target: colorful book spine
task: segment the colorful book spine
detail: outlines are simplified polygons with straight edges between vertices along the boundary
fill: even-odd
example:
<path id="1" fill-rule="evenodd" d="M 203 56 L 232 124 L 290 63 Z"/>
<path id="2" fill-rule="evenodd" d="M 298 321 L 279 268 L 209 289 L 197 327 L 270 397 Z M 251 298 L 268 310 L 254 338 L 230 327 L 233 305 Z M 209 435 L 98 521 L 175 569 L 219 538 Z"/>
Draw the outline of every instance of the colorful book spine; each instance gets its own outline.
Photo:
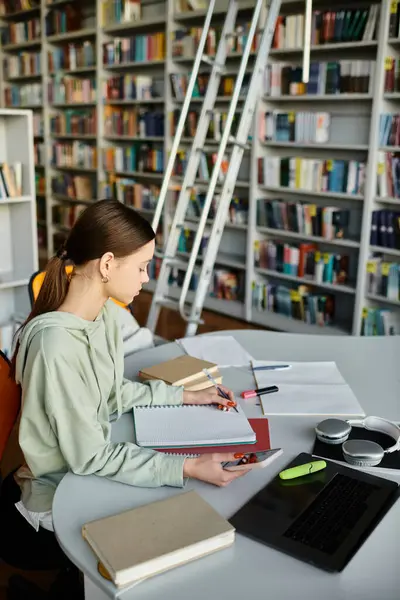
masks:
<path id="1" fill-rule="evenodd" d="M 258 159 L 258 184 L 270 187 L 282 187 L 297 190 L 306 190 L 312 192 L 327 192 L 352 195 L 362 195 L 364 191 L 366 164 L 355 160 L 348 160 L 290 157 L 269 156 Z"/>
<path id="2" fill-rule="evenodd" d="M 322 327 L 334 325 L 335 319 L 335 298 L 331 295 L 316 294 L 308 286 L 304 285 L 297 287 L 291 287 L 284 285 L 278 285 L 267 280 L 262 282 L 257 281 L 253 281 L 252 286 L 252 304 L 254 309 L 260 312 L 270 312 L 278 314 L 288 318 L 298 320 L 311 325 L 317 325 Z"/>
<path id="3" fill-rule="evenodd" d="M 348 93 L 368 94 L 373 89 L 375 68 L 376 62 L 371 60 L 343 60 L 328 62 L 311 62 L 309 83 L 302 83 L 302 67 L 283 63 L 276 63 L 268 65 L 264 77 L 264 92 L 267 96 L 278 98 L 283 95 L 297 96 L 304 95 L 332 95 Z"/>

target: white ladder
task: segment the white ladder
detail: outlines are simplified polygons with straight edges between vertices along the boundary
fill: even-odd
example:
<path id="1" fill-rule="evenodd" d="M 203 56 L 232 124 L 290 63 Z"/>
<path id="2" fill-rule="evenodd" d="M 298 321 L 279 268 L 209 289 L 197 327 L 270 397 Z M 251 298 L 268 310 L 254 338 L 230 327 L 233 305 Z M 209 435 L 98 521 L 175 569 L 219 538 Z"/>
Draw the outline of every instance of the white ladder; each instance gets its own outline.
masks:
<path id="1" fill-rule="evenodd" d="M 155 333 L 161 307 L 177 310 L 187 323 L 186 336 L 194 336 L 201 321 L 201 314 L 208 290 L 223 231 L 236 183 L 244 151 L 247 145 L 258 96 L 261 92 L 263 78 L 275 29 L 275 24 L 280 10 L 281 0 L 271 0 L 266 21 L 259 45 L 252 75 L 235 138 L 231 137 L 231 130 L 254 38 L 260 18 L 264 0 L 256 0 L 253 14 L 222 136 L 212 173 L 189 260 L 185 260 L 177 255 L 178 244 L 195 181 L 216 99 L 227 56 L 228 40 L 234 35 L 238 5 L 238 0 L 230 0 L 215 59 L 211 60 L 203 54 L 216 0 L 211 0 L 209 6 L 176 132 L 152 225 L 155 232 L 159 223 L 168 189 L 176 155 L 184 129 L 185 122 L 201 60 L 213 65 L 195 135 L 166 246 L 146 326 Z M 209 230 L 209 238 L 200 269 L 199 283 L 186 313 L 187 296 L 207 222 L 209 212 L 218 182 L 222 162 L 228 142 L 234 144 L 212 226 Z M 179 268 L 186 272 L 179 301 L 168 296 L 169 280 L 172 268 Z"/>

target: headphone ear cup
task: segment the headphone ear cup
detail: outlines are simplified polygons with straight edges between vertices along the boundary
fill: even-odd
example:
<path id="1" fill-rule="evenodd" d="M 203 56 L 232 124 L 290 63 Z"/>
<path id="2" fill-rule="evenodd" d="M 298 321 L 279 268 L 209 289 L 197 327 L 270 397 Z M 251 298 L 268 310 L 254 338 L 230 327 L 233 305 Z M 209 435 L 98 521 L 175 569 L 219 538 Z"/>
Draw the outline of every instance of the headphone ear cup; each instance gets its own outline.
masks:
<path id="1" fill-rule="evenodd" d="M 347 440 L 342 447 L 343 455 L 345 459 L 350 465 L 362 467 L 373 467 L 379 465 L 384 456 L 384 450 L 380 445 L 374 442 L 365 440 Z"/>
<path id="2" fill-rule="evenodd" d="M 351 431 L 351 427 L 345 420 L 331 418 L 330 419 L 326 419 L 318 424 L 315 429 L 316 436 L 319 441 L 331 445 L 339 445 L 346 441 Z"/>

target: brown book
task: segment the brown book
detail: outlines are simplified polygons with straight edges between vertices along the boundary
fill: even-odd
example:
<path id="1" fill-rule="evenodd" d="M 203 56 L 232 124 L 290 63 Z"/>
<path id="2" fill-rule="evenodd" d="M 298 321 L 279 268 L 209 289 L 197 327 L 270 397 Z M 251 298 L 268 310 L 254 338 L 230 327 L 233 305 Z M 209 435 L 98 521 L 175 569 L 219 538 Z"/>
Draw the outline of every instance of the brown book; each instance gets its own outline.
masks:
<path id="1" fill-rule="evenodd" d="M 194 491 L 189 491 L 112 516 L 87 523 L 82 527 L 82 535 L 89 544 L 104 568 L 117 587 L 125 586 L 186 563 L 229 546 L 235 541 L 235 529 L 200 496 Z"/>
<path id="2" fill-rule="evenodd" d="M 208 388 L 214 384 L 204 374 L 203 369 L 207 369 L 218 384 L 222 383 L 222 378 L 218 370 L 218 366 L 213 363 L 195 358 L 184 354 L 183 356 L 149 367 L 143 369 L 138 373 L 142 379 L 151 380 L 157 379 L 174 386 L 182 386 L 189 391 L 195 391 Z"/>

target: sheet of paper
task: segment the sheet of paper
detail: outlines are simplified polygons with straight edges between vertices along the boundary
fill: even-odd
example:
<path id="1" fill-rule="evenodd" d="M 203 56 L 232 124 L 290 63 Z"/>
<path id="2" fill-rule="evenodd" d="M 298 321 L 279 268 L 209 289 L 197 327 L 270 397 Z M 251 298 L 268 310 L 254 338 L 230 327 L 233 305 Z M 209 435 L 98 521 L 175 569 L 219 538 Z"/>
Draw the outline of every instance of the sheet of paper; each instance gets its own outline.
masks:
<path id="1" fill-rule="evenodd" d="M 233 336 L 222 336 L 199 336 L 184 338 L 176 340 L 187 354 L 196 358 L 209 361 L 214 363 L 221 367 L 246 366 L 250 367 L 250 363 L 253 359 L 251 355 L 239 344 Z"/>
<path id="2" fill-rule="evenodd" d="M 268 371 L 255 371 L 255 377 L 259 388 L 275 385 L 279 387 L 279 392 L 260 396 L 264 415 L 309 415 L 344 416 L 364 416 L 365 414 L 354 393 L 341 374 L 335 362 L 291 362 L 291 368 L 286 370 Z M 284 361 L 253 361 L 253 367 L 280 364 Z"/>

